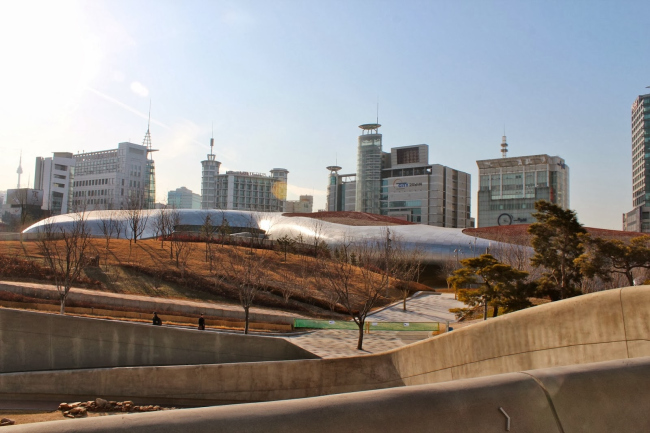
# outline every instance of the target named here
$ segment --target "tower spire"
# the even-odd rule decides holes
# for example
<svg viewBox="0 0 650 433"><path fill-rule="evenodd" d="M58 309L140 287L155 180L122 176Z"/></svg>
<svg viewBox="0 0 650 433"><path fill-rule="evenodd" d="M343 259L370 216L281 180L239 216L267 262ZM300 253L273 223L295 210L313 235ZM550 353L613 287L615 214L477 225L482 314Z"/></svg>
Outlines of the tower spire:
<svg viewBox="0 0 650 433"><path fill-rule="evenodd" d="M147 130L145 136L143 140L143 146L147 147L147 152L149 157L152 158L151 152L152 148L151 138L150 133L150 123L151 103L151 99L150 101L150 105L149 110L148 121Z"/></svg>
<svg viewBox="0 0 650 433"><path fill-rule="evenodd" d="M505 129L505 125L504 128L504 134L502 137L501 148L502 158L506 158L508 150L508 145L506 140Z"/></svg>
<svg viewBox="0 0 650 433"><path fill-rule="evenodd" d="M23 174L22 165L22 150L20 153L19 166L16 172L18 175L17 189L20 189L20 179L22 172Z"/></svg>

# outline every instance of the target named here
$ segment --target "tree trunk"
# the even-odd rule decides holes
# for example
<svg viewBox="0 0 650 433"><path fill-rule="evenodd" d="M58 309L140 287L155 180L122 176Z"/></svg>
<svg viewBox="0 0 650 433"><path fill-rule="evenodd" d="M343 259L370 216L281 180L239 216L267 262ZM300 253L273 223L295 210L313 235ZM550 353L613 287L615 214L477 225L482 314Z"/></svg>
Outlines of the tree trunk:
<svg viewBox="0 0 650 433"><path fill-rule="evenodd" d="M493 312L492 317L497 317L498 313L498 306L494 306L493 308Z"/></svg>
<svg viewBox="0 0 650 433"><path fill-rule="evenodd" d="M65 310L66 294L60 294L60 314L63 315L65 314Z"/></svg>
<svg viewBox="0 0 650 433"><path fill-rule="evenodd" d="M625 274L628 279L629 284L630 286L634 286L634 281L633 276L631 271L626 271L626 273Z"/></svg>
<svg viewBox="0 0 650 433"><path fill-rule="evenodd" d="M244 307L245 313L245 334L248 334L249 328L249 307Z"/></svg>
<svg viewBox="0 0 650 433"><path fill-rule="evenodd" d="M364 333L364 329L365 321L361 321L358 323L359 329L359 336L358 341L357 350L362 350L363 341Z"/></svg>
<svg viewBox="0 0 650 433"><path fill-rule="evenodd" d="M403 298L403 311L406 312L407 310L406 306L407 296L409 295L405 294Z"/></svg>
<svg viewBox="0 0 650 433"><path fill-rule="evenodd" d="M488 303L487 298L485 298L483 303L484 307L484 311L483 318L485 320L487 320L488 314Z"/></svg>

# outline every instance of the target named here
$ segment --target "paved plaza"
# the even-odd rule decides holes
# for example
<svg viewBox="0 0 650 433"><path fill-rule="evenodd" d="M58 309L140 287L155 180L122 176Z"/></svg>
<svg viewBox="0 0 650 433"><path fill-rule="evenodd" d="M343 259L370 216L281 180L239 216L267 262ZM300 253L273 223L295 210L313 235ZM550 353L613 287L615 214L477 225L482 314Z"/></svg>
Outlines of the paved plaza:
<svg viewBox="0 0 650 433"><path fill-rule="evenodd" d="M401 347L427 338L431 336L431 332L391 331L377 331L364 334L363 351L357 350L358 331L352 330L317 330L286 338L291 342L323 358L331 358L357 356L361 354L370 354L382 352ZM464 303L454 300L454 294L431 294L422 292L407 301L407 312L402 311L402 303L397 303L372 314L368 317L368 321L393 322L433 322L452 323L456 320L454 314L449 312L449 309L463 307Z"/></svg>

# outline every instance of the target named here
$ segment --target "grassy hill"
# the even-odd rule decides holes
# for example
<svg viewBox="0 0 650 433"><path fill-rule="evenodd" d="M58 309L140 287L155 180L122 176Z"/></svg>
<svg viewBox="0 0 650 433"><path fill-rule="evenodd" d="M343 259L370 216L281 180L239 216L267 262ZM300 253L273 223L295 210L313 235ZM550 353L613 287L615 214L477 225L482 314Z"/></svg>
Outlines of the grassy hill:
<svg viewBox="0 0 650 433"><path fill-rule="evenodd" d="M82 280L76 285L101 291L218 303L239 304L238 292L220 265L227 260L228 255L245 247L212 244L213 258L212 271L205 257L206 243L191 243L187 258L177 263L176 258L170 258L170 243L151 240L140 240L136 243L112 239L107 250L104 239L92 239L87 257L99 257L99 265L86 266ZM246 249L246 253L258 255L264 263L264 289L255 299L255 306L283 310L318 317L328 317L334 312L343 313L342 307L336 305L332 295L322 283L322 272L312 256L288 253L285 262L284 255L278 251L258 249L252 250ZM0 245L0 279L18 281L53 282L52 272L43 267L43 259L37 242L2 241ZM380 306L394 301L399 295L398 291L390 290L387 297L381 299ZM353 280L353 287L360 288L364 283L358 274ZM415 284L415 290L430 290L427 286Z"/></svg>

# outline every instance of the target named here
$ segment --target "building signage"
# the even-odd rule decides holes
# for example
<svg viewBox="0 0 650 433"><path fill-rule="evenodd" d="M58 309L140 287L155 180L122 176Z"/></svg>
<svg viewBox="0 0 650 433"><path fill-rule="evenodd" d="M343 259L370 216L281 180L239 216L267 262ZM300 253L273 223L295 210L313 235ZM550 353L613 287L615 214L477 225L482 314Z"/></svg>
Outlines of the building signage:
<svg viewBox="0 0 650 433"><path fill-rule="evenodd" d="M404 182L399 179L396 179L393 184L394 187L398 188L402 188L415 187L422 186L423 184L422 182L418 182L414 183Z"/></svg>

